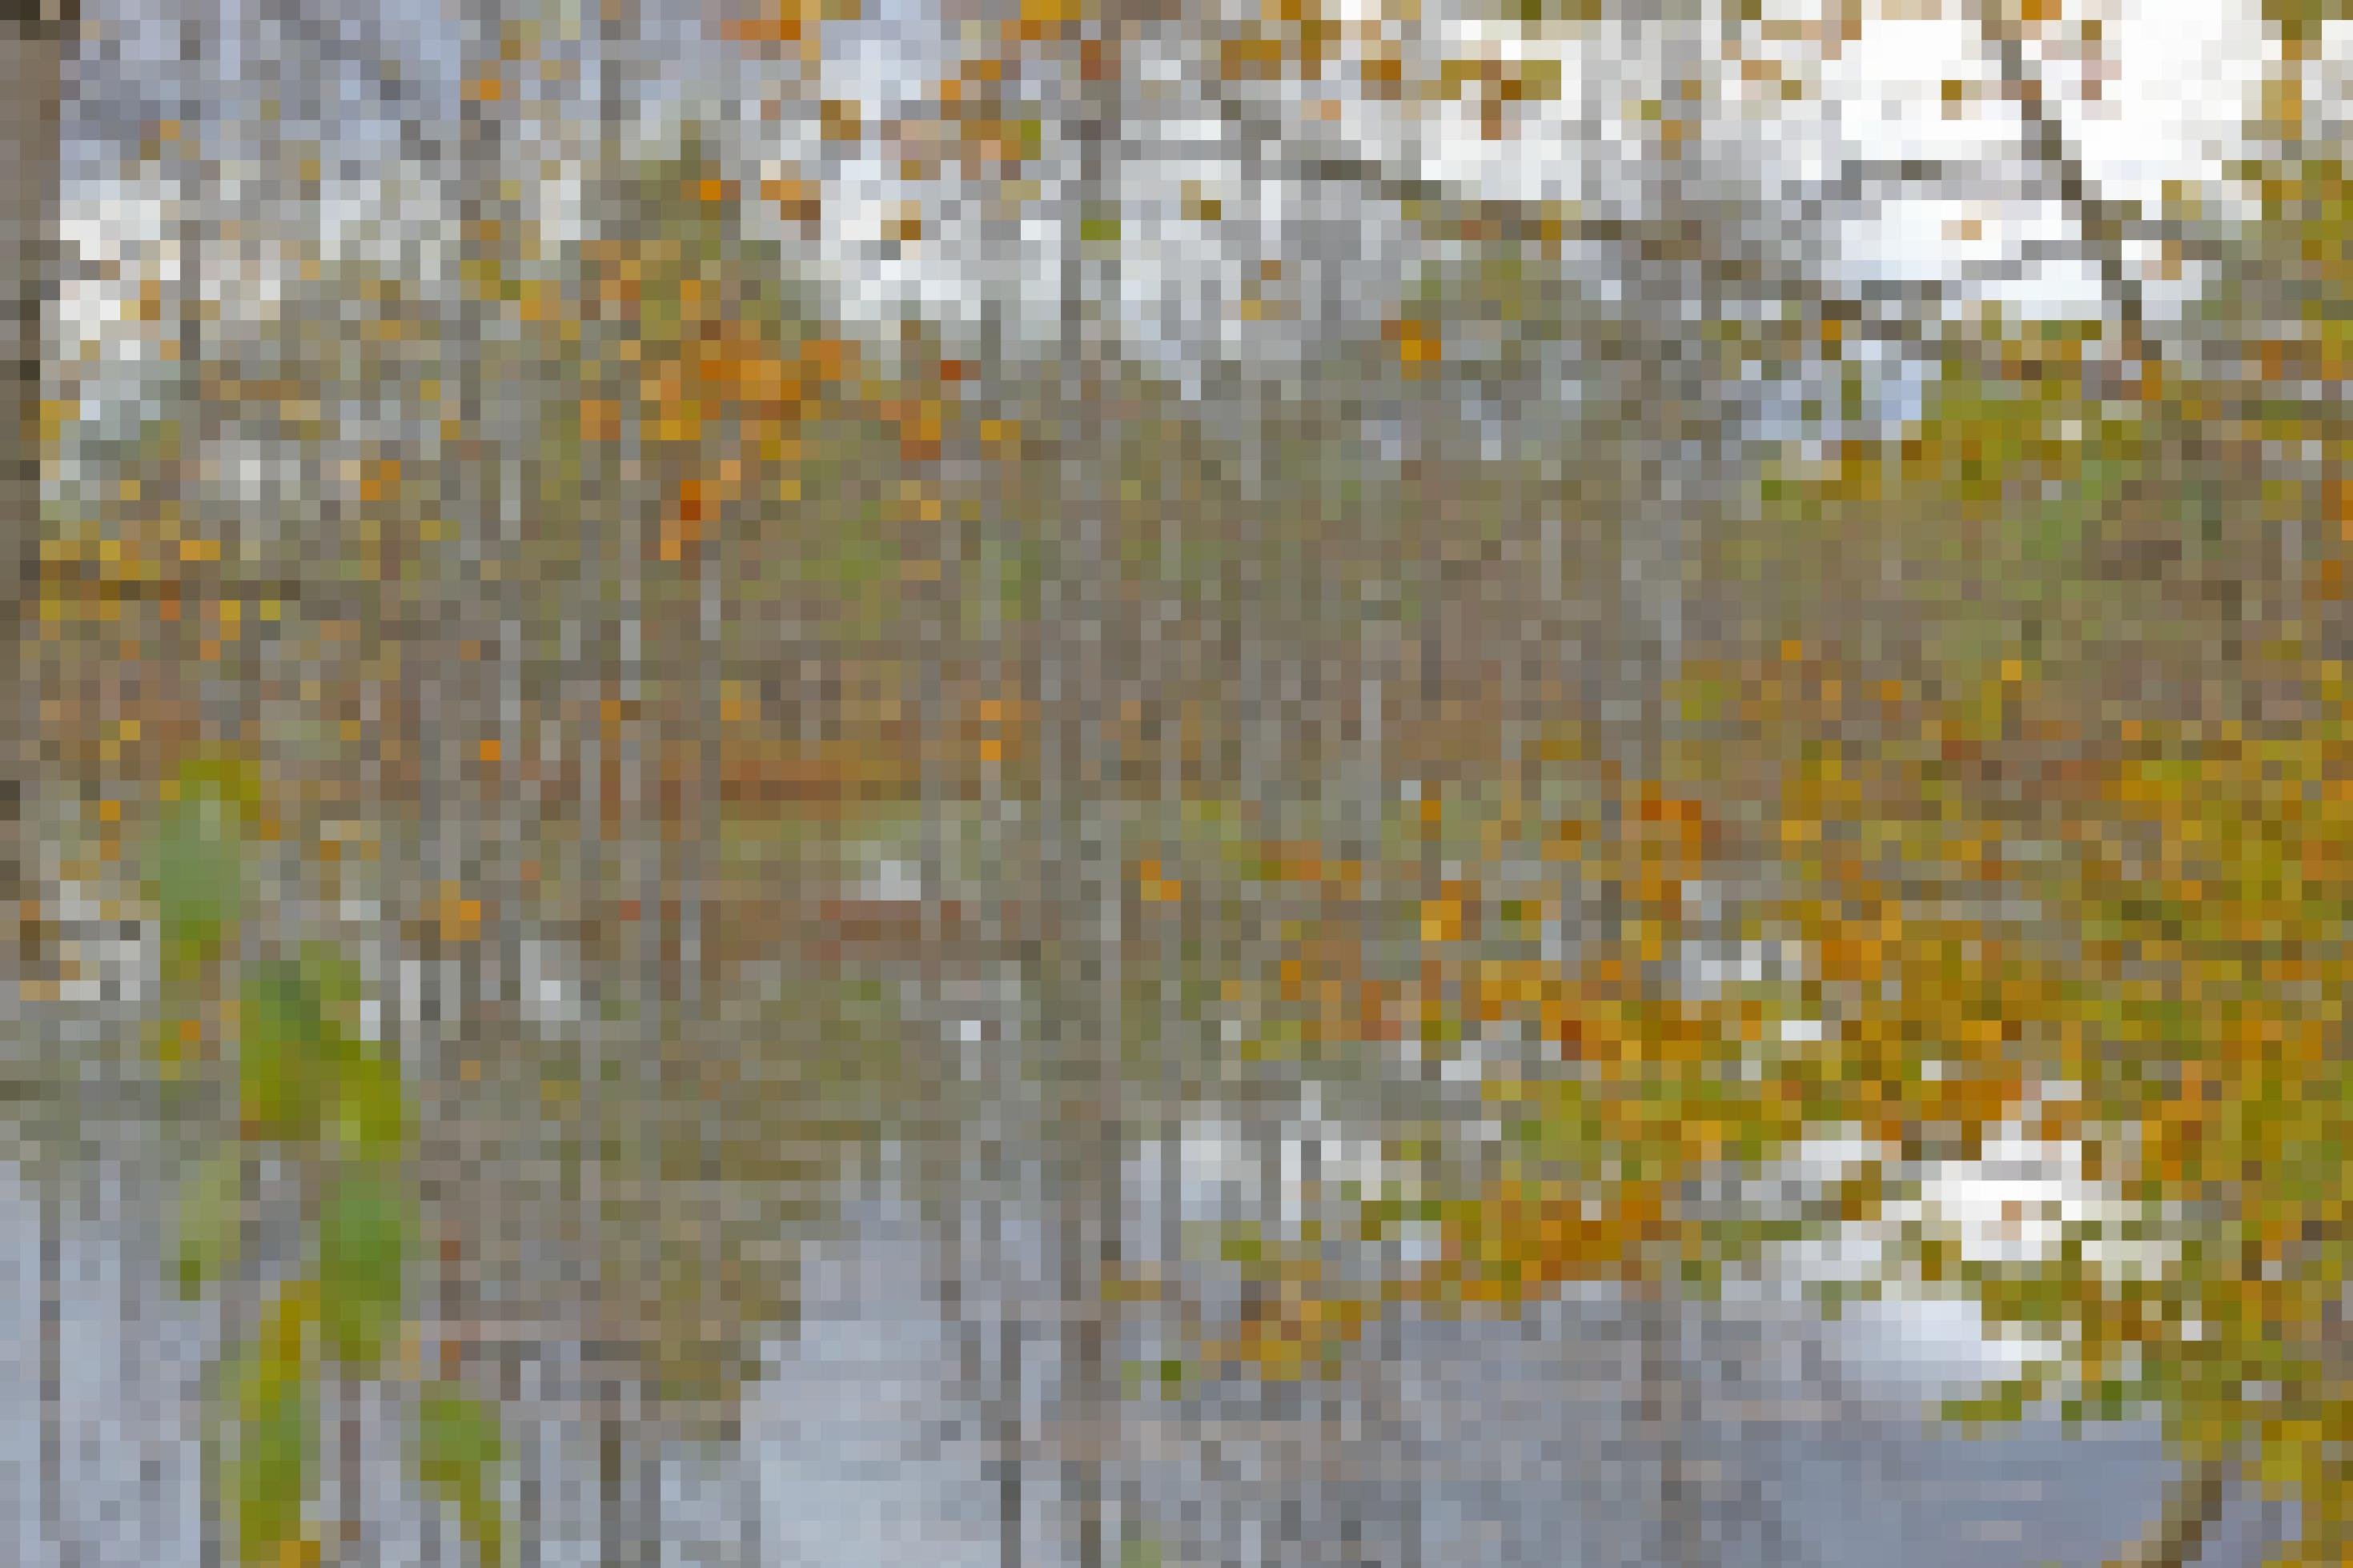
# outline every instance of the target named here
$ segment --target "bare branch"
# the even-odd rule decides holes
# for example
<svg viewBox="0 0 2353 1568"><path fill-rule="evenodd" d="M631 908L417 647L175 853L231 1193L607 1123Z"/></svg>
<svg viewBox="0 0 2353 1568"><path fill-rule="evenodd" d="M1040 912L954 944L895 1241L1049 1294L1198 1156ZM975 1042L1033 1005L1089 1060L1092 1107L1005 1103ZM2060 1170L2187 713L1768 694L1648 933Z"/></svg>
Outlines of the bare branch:
<svg viewBox="0 0 2353 1568"><path fill-rule="evenodd" d="M2227 1494L2229 1468L2227 1460L2214 1457L2192 1460L2174 1480L2159 1519L2141 1540L2112 1562L2111 1568L2190 1568L2201 1559L2206 1540L2219 1519Z"/></svg>
<svg viewBox="0 0 2353 1568"><path fill-rule="evenodd" d="M2027 156L2044 170L2060 201L2073 213L2084 253L2098 270L2105 294L2116 302L2123 332L2122 348L2127 362L2137 362L2144 354L2142 291L2126 261L2124 246L2126 232L2139 218L2133 204L2107 199L2084 172L2081 159L2068 139L2040 78L2026 60L2024 29L2003 12L1997 0L1981 0L1978 10L1982 37L1994 55L2006 93L2019 105Z"/></svg>

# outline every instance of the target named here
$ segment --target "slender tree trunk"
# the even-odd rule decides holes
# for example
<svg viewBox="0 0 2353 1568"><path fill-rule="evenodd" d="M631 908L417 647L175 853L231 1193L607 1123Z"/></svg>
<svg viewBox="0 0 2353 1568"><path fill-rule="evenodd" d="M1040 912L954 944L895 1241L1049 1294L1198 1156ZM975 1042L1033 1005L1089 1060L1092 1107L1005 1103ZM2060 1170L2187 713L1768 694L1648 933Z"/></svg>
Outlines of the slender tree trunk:
<svg viewBox="0 0 2353 1568"><path fill-rule="evenodd" d="M602 1366L596 1417L599 1462L599 1560L605 1568L648 1568L659 1552L659 1489L643 1483L659 1448L647 1431L644 1294L658 1279L623 1277L639 1258L659 1257L644 1228L655 1224L654 1111L660 1091L662 875L659 824L647 809L646 768L659 731L641 718L641 580L647 563L647 495L634 392L624 384L612 392L621 409L618 439L599 444L598 483L581 507L583 550L595 605L589 655L597 702L616 705L619 722L600 725L595 761L583 760L584 784L592 767L601 777L595 809L582 812L590 901L606 911L634 901L635 927L608 952L605 972L617 979L623 1016L596 1016L588 1027L600 1043L587 1065L586 1124L609 1144L585 1156L596 1171L597 1199L589 1216L599 1274L586 1306L602 1329ZM632 0L602 0L596 16L599 177L624 216L636 197L623 135L638 88L639 28ZM608 363L607 373L628 379L626 367ZM613 239L607 210L599 236ZM623 1059L637 1070L617 1075Z"/></svg>
<svg viewBox="0 0 2353 1568"><path fill-rule="evenodd" d="M612 847L607 839L620 803L607 797L607 748L613 741L602 718L617 696L607 597L612 574L622 568L617 516L621 477L617 441L597 443L594 486L584 486L579 521L584 581L581 639L585 672L584 717L580 768L583 899L591 906L609 910ZM573 1304L584 1325L603 1317L610 1272L612 1199L625 1188L605 1153L615 1110L606 1068L619 1057L601 984L586 1022L587 1043L582 1066L585 1142L581 1153L585 1241L594 1261L594 1284L584 1281L582 1300ZM596 1535L599 1568L628 1568L624 1435L619 1376L590 1330L583 1349L584 1392L591 1400L597 1469ZM598 179L607 205L596 226L602 237L616 210L625 205L628 173L622 144L622 6L617 0L596 6L596 102L599 122ZM633 409L607 343L599 342L607 361L602 367L626 425ZM603 960L598 932L583 945L584 976Z"/></svg>
<svg viewBox="0 0 2353 1568"><path fill-rule="evenodd" d="M5 254L8 308L4 331L9 374L0 380L0 417L6 434L0 453L0 556L10 567L0 597L15 711L10 731L16 742L0 773L0 893L26 957L37 946L23 901L31 889L23 825L40 765L37 648L27 650L23 635L27 598L37 600L40 580L40 407L44 382L46 323L60 266L54 221L61 169L59 134L63 61L78 20L78 0L48 0L43 5L15 7L0 27L5 103L0 114L15 168L0 184L0 254Z"/></svg>
<svg viewBox="0 0 2353 1568"><path fill-rule="evenodd" d="M41 710L44 669L37 643L28 649L24 634L29 600L37 603L41 579L41 401L45 377L45 327L61 265L54 220L62 171L59 139L63 63L79 19L77 0L48 0L14 8L0 27L0 81L5 84L0 118L16 167L0 184L0 253L5 253L9 299L4 332L9 374L0 379L0 418L6 434L0 447L0 557L10 568L0 595L13 714L8 729L14 743L0 769L0 900L16 928L13 964L29 967L45 960L36 908L41 892L26 829L42 770ZM54 1148L37 1187L39 1281L39 1396L38 1479L41 1540L55 1544L60 1567L77 1560L74 1545L66 1539L62 1503L64 1449L60 1397L63 1190L68 1161ZM47 1142L58 1142L64 1081L47 1084Z"/></svg>
<svg viewBox="0 0 2353 1568"><path fill-rule="evenodd" d="M1633 730L1622 738L1630 779L1649 782L1665 777L1673 737L1667 695L1683 659L1685 611L1693 595L1692 565L1701 556L1693 536L1701 473L1716 457L1701 444L1725 433L1709 426L1701 401L1714 395L1696 356L1670 327L1663 342L1641 333L1646 349L1632 378L1637 398L1619 439L1632 442L1620 491L1634 597L1632 684L1625 700L1635 707ZM1653 190L1641 243L1634 249L1635 297L1669 323L1694 304L1711 306L1701 217L1688 210L1683 151L1699 145L1703 108L1680 91L1682 82L1699 79L1707 67L1697 46L1701 24L1696 7L1676 5L1662 65L1666 103L1662 135L1646 171ZM1640 1344L1641 1428L1656 1467L1662 1563L1689 1568L1706 1561L1705 1541L1687 1455L1691 1375L1681 1343L1682 1299L1672 1269L1646 1265L1631 1305Z"/></svg>
<svg viewBox="0 0 2353 1568"><path fill-rule="evenodd" d="M1067 126L1078 142L1076 180L1064 195L1058 447L1063 457L1051 521L1060 539L1042 614L1040 825L1050 857L1044 871L1060 937L1041 976L1050 1089L1065 1111L1052 1187L1060 1298L1057 1314L1066 1408L1056 1426L1077 1439L1060 1445L1068 1560L1078 1568L1102 1568L1106 1560L1105 1457L1119 1409L1106 1347L1105 1264L1116 1260L1119 1191L1115 1135L1122 1037L1123 856L1121 706L1130 693L1113 582L1119 567L1109 468L1116 458L1116 417L1101 401L1119 392L1117 370L1096 363L1113 347L1102 329L1100 302L1115 295L1115 262L1091 263L1085 237L1107 195L1106 147L1119 142L1122 9L1115 3L1089 8L1060 63L1078 66L1077 111Z"/></svg>
<svg viewBox="0 0 2353 1568"><path fill-rule="evenodd" d="M996 1488L999 1568L1019 1568L1023 1555L1022 1519L1024 1508L1022 1310L1008 1266L1006 1215L1013 1205L1020 1173L1000 1140L959 1141L965 1158L974 1161L979 1201L959 1203L950 1277L965 1342L961 1351L980 1407L984 1447ZM1006 685L1007 635L997 583L985 599L982 676L985 689L994 694ZM1019 560L1037 519L1003 517L998 503L1002 486L984 479L984 531ZM996 1275L986 1292L997 1315L995 1344L987 1343L988 1324L973 1317L968 1303L969 1272L975 1242L987 1242ZM1001 315L991 306L983 326L983 356L992 399L1000 404L1008 394ZM989 1101L982 1121L1000 1114L1008 1124L1027 1089L1018 1072L984 1074L977 1092ZM1002 767L984 769L980 792L984 826L993 836L1008 813ZM1038 900L1040 918L1044 916L1043 886L1029 886L1023 892ZM1039 686L1032 679L1020 696L1036 702ZM1015 848L999 838L991 847ZM1032 1042L1020 1041L1025 1058ZM1038 830L1025 823L1023 837ZM1027 635L1039 635L1033 622Z"/></svg>

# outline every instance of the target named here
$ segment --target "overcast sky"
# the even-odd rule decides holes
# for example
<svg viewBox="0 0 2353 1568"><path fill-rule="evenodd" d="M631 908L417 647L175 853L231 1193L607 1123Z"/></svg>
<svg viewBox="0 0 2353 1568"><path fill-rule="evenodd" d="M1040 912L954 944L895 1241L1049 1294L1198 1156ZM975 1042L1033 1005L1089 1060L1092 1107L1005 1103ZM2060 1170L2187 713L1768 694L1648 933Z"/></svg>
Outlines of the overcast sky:
<svg viewBox="0 0 2353 1568"><path fill-rule="evenodd" d="M1969 21L1881 16L1820 73L1820 93L1795 104L1759 93L1715 105L1699 174L1737 170L1793 205L1853 158L1943 157L1984 174L1984 183L1878 195L1810 239L1826 273L1852 288L1876 279L1943 278L2035 312L2074 313L2097 308L2094 269L2068 254L2073 226L2056 202L2020 192L2018 112L1990 92L1947 114L1942 83L1989 84L1992 70ZM1134 350L1155 360L1276 353L1280 333L1262 323L1244 331L1238 309L1268 258L1303 250L1330 290L1376 310L1402 289L1416 255L1395 206L1356 187L1324 193L1250 153L1240 131L1197 93L1201 52L1177 29L1145 45L1120 153L1122 298L1114 312ZM402 145L401 121L446 128L454 110L460 39L451 8L434 0L216 0L211 18L133 0L95 0L98 35L68 122L87 149L121 144L157 114L176 113L234 131L263 90L281 95L294 121L314 121L331 178L342 163L358 177L315 214L332 226L343 205L369 210L373 184ZM1419 35L1428 51L1556 61L1565 88L1557 102L1523 104L1504 142L1487 142L1463 105L1380 104L1357 92L1360 44L1345 40L1324 85L1265 92L1255 102L1293 147L1345 150L1470 197L1576 200L1599 212L1639 199L1629 125L1641 83L1696 58L1696 29L1555 28L1538 37L1451 1L1425 7ZM1050 338L1059 320L1060 224L1049 199L1009 227L985 211L989 189L902 182L887 148L827 153L808 106L777 122L737 126L729 142L748 163L822 180L828 220L810 257L851 318L887 321L907 308L946 321L976 321L981 299L998 299L1014 324ZM2256 0L2101 0L2113 72L2095 103L2085 99L2083 67L2063 56L2042 62L2089 174L2109 195L2152 204L2170 179L2221 193L2223 161L2237 154L2266 52ZM886 122L953 68L960 43L935 0L869 0L863 16L826 27L824 95L860 100L870 126ZM647 5L646 72L634 126L657 138L686 117L720 112L759 86L761 68L709 34L709 7ZM265 58L254 27L268 15L321 40L300 63ZM885 227L912 203L926 213L923 241L886 248ZM1184 215L1188 187L1224 202L1215 224ZM1345 0L1341 18L1372 22L1371 0ZM2059 253L2020 263L2030 242Z"/></svg>

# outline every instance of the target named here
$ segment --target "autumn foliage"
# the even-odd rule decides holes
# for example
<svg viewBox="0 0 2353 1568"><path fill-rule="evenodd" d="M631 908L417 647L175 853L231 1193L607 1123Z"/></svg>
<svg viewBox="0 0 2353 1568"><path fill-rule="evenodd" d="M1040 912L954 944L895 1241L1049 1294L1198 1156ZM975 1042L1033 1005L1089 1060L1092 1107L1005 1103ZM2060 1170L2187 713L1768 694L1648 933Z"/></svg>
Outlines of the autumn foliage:
<svg viewBox="0 0 2353 1568"><path fill-rule="evenodd" d="M1599 768L1588 811L1553 816L1524 800L1422 802L1419 828L1467 815L1463 831L1545 854L1567 890L1604 889L1614 915L1566 963L1532 955L1535 928L1562 916L1557 901L1497 899L1467 872L1398 912L1419 934L1419 975L1388 990L1361 981L1348 954L1309 938L1290 947L1261 983L1268 996L1306 1005L1305 1034L1377 1052L1403 1027L1436 1047L1514 1022L1552 1065L1492 1076L1484 1092L1511 1129L1507 1152L1471 1191L1365 1195L1368 1235L1410 1218L1436 1221L1441 1250L1369 1298L1325 1282L1313 1245L1258 1253L1274 1286L1239 1330L1203 1348L1211 1363L1298 1376L1385 1310L1513 1310L1572 1280L1696 1290L1756 1255L1771 1225L1754 1213L1692 1200L1707 1179L1769 1170L1813 1132L1858 1131L1883 1158L1834 1186L1816 1223L1872 1221L1926 1160L1974 1158L1996 1130L2023 1119L2032 1137L2079 1143L2088 1173L2124 1193L2133 1234L2178 1241L2179 1264L2119 1279L2086 1262L2099 1240L2073 1236L2053 1259L2015 1266L1970 1262L1943 1236L1912 1234L1905 1265L1921 1280L1967 1289L1989 1319L2063 1337L2065 1363L1964 1407L1983 1415L2052 1399L2073 1418L2158 1409L2185 1455L2240 1456L2265 1487L2303 1505L2305 1562L2333 1561L2348 1541L2344 1468L2353 1405L2341 1345L2345 1191L2338 1152L2353 1129L2341 1025L2353 816L2343 668L2316 660L2293 667L2291 721L2086 714L2064 684L2013 658L1976 689L1927 694L1794 647L1759 663L1692 671L1687 692L1707 714L1672 780L1615 782ZM1694 895L1757 867L1769 868L1737 915L1738 936L1803 952L1802 981L1693 989L1670 961L1704 933ZM1325 868L1309 852L1268 845L1258 875L1313 884L1339 918L1365 868Z"/></svg>

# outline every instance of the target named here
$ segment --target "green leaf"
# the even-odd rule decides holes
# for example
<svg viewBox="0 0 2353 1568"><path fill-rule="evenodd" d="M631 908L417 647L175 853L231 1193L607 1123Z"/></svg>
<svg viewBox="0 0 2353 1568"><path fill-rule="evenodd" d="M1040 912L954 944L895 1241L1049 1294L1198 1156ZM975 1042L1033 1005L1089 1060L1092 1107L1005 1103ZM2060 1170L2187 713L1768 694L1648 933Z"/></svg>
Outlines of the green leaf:
<svg viewBox="0 0 2353 1568"><path fill-rule="evenodd" d="M343 1150L363 1159L378 1162L395 1162L405 1152L408 1114L398 1065L378 1051L358 1057L342 1070L342 1083L329 1131Z"/></svg>
<svg viewBox="0 0 2353 1568"><path fill-rule="evenodd" d="M254 966L243 988L239 1016L239 1111L249 1135L304 1142L316 1136L321 1107L321 1067L327 1027L298 963L278 959Z"/></svg>
<svg viewBox="0 0 2353 1568"><path fill-rule="evenodd" d="M167 963L178 969L216 958L241 912L242 839L240 820L233 805L214 792L183 790L179 798L164 807L156 848L153 892Z"/></svg>
<svg viewBox="0 0 2353 1568"><path fill-rule="evenodd" d="M312 1421L308 1390L301 1378L271 1378L264 1388L251 1396L239 1425L238 1453L231 1464L231 1486L241 1559L250 1564L277 1563L282 1543L298 1535L310 1480Z"/></svg>
<svg viewBox="0 0 2353 1568"><path fill-rule="evenodd" d="M313 1394L306 1333L316 1306L312 1290L305 1282L288 1285L267 1313L256 1339L229 1363L231 1449L223 1457L220 1492L233 1514L240 1562L258 1566L279 1563L283 1544L299 1535L312 1474Z"/></svg>
<svg viewBox="0 0 2353 1568"><path fill-rule="evenodd" d="M502 1453L496 1411L451 1384L440 1384L426 1391L419 1407L417 1458L418 1479L454 1509L484 1568L503 1563L504 1528L495 1496L494 1479Z"/></svg>
<svg viewBox="0 0 2353 1568"><path fill-rule="evenodd" d="M182 1199L173 1269L184 1297L193 1299L202 1288L234 1268L241 1253L243 1225L242 1180L247 1152L233 1142L212 1154L191 1178Z"/></svg>
<svg viewBox="0 0 2353 1568"><path fill-rule="evenodd" d="M358 965L328 942L304 943L299 963L303 986L321 1014L340 1037L346 1034L346 1025L356 1023L356 1009L362 994L362 977Z"/></svg>
<svg viewBox="0 0 2353 1568"><path fill-rule="evenodd" d="M376 1055L361 1047L345 1025L355 1024L360 982L357 968L324 944L311 944L298 960L273 960L253 966L245 984L240 1012L240 1110L249 1135L308 1143L321 1135L323 1112L332 1110L339 1118L353 1109L343 1104L362 1064ZM375 1100L374 1109L381 1112L381 1082L355 1086ZM380 1114L374 1125L385 1131Z"/></svg>
<svg viewBox="0 0 2353 1568"><path fill-rule="evenodd" d="M379 1363L398 1325L412 1230L408 1197L390 1173L363 1163L340 1172L321 1208L319 1241L322 1311L328 1349L347 1366L372 1367Z"/></svg>
<svg viewBox="0 0 2353 1568"><path fill-rule="evenodd" d="M1255 1226L1245 1224L1235 1224L1226 1227L1220 1242L1219 1255L1221 1261L1247 1266L1253 1266L1265 1262L1267 1251L1263 1237Z"/></svg>

